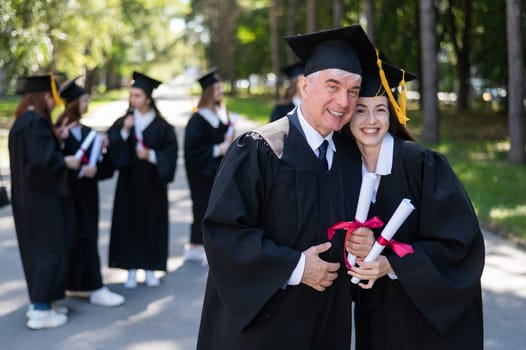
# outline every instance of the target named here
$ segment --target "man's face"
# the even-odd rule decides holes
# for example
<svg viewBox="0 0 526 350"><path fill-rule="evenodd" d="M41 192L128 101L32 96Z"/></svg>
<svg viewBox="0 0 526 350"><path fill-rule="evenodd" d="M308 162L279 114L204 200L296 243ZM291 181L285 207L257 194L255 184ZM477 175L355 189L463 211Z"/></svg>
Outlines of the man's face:
<svg viewBox="0 0 526 350"><path fill-rule="evenodd" d="M309 124L323 136L327 136L333 131L340 130L350 119L355 108L359 93L361 81L361 76L357 74L337 69L326 69L312 74L302 80L301 89L303 95L303 99L301 107L302 112Z"/></svg>

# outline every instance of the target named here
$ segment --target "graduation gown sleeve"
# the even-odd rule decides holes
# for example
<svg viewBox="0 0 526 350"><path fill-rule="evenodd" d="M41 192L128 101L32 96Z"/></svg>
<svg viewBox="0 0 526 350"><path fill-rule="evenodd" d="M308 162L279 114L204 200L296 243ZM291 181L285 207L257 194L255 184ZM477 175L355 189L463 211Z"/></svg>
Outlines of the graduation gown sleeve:
<svg viewBox="0 0 526 350"><path fill-rule="evenodd" d="M151 144L155 144L155 148L152 147L155 151L157 159L157 169L159 177L163 183L168 183L174 180L177 163L178 153L178 143L174 127L166 122L164 119L157 118L155 122L159 124L157 137L159 138L156 143L153 139ZM150 136L147 128L143 133L144 140L148 144Z"/></svg>
<svg viewBox="0 0 526 350"><path fill-rule="evenodd" d="M214 276L216 287L226 308L231 315L236 328L240 331L250 323L276 291L285 286L300 257L301 252L280 244L275 240L271 240L260 224L259 215L265 206L265 190L273 180L277 173L277 160L273 160L274 155L265 143L258 139L256 134L241 136L229 150L218 171L203 224L203 237L210 268L210 274ZM221 198L229 198L228 205Z"/></svg>
<svg viewBox="0 0 526 350"><path fill-rule="evenodd" d="M415 253L401 258L391 252L387 256L403 287L413 302L429 322L442 334L446 334L462 320L466 313L480 298L480 280L484 264L484 243L476 215L466 192L445 158L439 154L422 148L414 143L398 141L395 145L395 155L394 162L399 163L410 180L407 185L416 209L409 219L408 224L395 237L413 245ZM396 184L381 183L387 188ZM383 200L381 196L376 200L379 204ZM396 181L401 178L395 176Z"/></svg>

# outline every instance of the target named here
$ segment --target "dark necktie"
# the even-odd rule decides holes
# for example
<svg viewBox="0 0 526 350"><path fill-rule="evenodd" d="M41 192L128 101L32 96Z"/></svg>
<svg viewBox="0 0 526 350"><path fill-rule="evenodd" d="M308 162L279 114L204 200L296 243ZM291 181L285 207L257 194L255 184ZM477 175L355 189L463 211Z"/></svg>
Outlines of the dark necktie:
<svg viewBox="0 0 526 350"><path fill-rule="evenodd" d="M328 170L328 164L326 156L327 151L328 147L328 141L326 140L325 139L319 147L318 146L319 154L319 159L322 166L327 172Z"/></svg>

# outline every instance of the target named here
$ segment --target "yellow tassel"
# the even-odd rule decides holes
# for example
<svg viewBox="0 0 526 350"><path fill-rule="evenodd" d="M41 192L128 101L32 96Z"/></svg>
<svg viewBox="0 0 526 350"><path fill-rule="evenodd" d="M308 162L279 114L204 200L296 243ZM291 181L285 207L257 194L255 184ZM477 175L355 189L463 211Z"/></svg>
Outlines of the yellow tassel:
<svg viewBox="0 0 526 350"><path fill-rule="evenodd" d="M406 122L408 119L406 115L406 89L405 74L405 70L401 69L402 73L402 79L399 86L400 86L401 90L400 95L400 108L404 116L406 116Z"/></svg>
<svg viewBox="0 0 526 350"><path fill-rule="evenodd" d="M405 97L405 79L403 78L401 83L402 87L403 99L403 110L395 99L388 82L384 71L382 67L382 62L379 56L379 52L380 51L376 50L377 60L377 64L379 69L379 73L380 79L385 90L392 105L398 120L402 125L406 125L408 119L405 113L405 104L406 106Z"/></svg>
<svg viewBox="0 0 526 350"><path fill-rule="evenodd" d="M64 106L64 103L62 99L61 99L57 88L55 79L53 74L50 75L51 83L51 89L52 97L55 103L55 105L60 107Z"/></svg>

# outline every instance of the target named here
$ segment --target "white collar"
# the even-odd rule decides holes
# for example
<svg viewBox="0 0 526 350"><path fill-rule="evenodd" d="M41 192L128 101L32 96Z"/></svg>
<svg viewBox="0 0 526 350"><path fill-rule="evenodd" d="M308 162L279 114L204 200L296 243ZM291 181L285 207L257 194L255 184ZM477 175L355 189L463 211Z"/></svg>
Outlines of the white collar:
<svg viewBox="0 0 526 350"><path fill-rule="evenodd" d="M394 140L393 136L388 132L384 137L381 144L376 169L372 174L380 175L377 178L371 202L374 203L376 202L376 195L378 190L382 175L387 175L391 174L392 169L394 146ZM362 176L368 172L365 166L365 163L362 157Z"/></svg>
<svg viewBox="0 0 526 350"><path fill-rule="evenodd" d="M134 109L134 119L136 130L142 132L154 119L156 115L156 114L155 110L151 109L147 112L143 114L139 111L136 109Z"/></svg>
<svg viewBox="0 0 526 350"><path fill-rule="evenodd" d="M333 157L335 151L336 153L336 148L333 139L333 131L325 138L308 123L301 111L301 106L296 108L299 122L304 133L307 142L317 157L318 157L319 153L318 149L325 139L327 140L329 145L326 156L329 168L330 169L332 165Z"/></svg>
<svg viewBox="0 0 526 350"><path fill-rule="evenodd" d="M82 137L81 126L82 125L77 124L69 129L69 131L74 137L77 141L80 141Z"/></svg>
<svg viewBox="0 0 526 350"><path fill-rule="evenodd" d="M206 107L198 109L198 112L202 117L204 119L214 128L218 128L219 126L220 120L218 115L208 108Z"/></svg>

